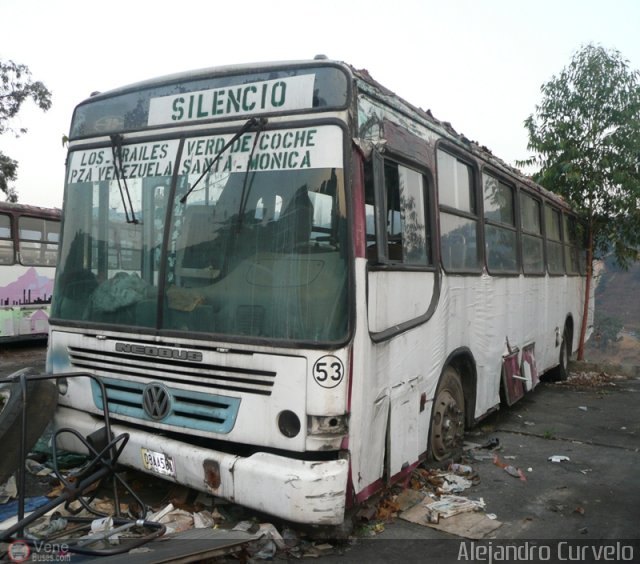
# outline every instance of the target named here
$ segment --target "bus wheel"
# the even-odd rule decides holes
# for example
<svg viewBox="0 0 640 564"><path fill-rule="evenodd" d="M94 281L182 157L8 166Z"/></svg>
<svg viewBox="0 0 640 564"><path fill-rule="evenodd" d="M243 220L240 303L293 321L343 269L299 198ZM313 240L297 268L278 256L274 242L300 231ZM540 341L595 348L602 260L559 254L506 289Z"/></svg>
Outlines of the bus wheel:
<svg viewBox="0 0 640 564"><path fill-rule="evenodd" d="M437 461L454 457L462 448L464 433L464 394L459 374L455 368L448 366L444 371L434 402L432 414L430 436L430 453L432 458Z"/></svg>
<svg viewBox="0 0 640 564"><path fill-rule="evenodd" d="M20 447L22 424L22 395L20 382L12 382L9 387L9 396L3 408L0 408L0 444L3 450L13 454L8 456L0 456L0 484L4 483L19 466L18 454ZM27 394L26 417L27 416L25 454L36 444L52 418L57 404L58 391L56 385L51 380L29 380L27 384Z"/></svg>

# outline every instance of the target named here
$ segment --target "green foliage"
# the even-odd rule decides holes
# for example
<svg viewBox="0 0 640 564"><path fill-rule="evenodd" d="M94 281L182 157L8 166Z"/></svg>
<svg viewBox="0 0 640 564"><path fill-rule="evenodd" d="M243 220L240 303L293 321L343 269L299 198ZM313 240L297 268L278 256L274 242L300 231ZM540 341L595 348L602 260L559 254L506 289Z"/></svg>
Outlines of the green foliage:
<svg viewBox="0 0 640 564"><path fill-rule="evenodd" d="M18 199L14 190L9 186L9 182L14 181L17 177L18 162L12 159L0 152L0 190L6 193L8 201L14 202Z"/></svg>
<svg viewBox="0 0 640 564"><path fill-rule="evenodd" d="M529 147L536 155L518 164L537 166L540 170L533 178L548 189L561 195L579 214L592 233L594 257L599 257L612 248L619 264L624 266L637 257L637 249L640 242L640 90L638 71L631 70L619 52L588 44L577 52L569 65L563 71L541 87L543 98L533 114L524 121L529 134Z"/></svg>
<svg viewBox="0 0 640 564"><path fill-rule="evenodd" d="M16 130L10 126L10 120L18 114L24 102L30 98L42 111L47 111L51 106L51 93L42 82L32 80L30 71L27 66L10 61L0 61L0 134L11 133L17 136L26 133L27 129L23 128ZM0 152L0 190L7 194L9 201L15 201L17 196L14 190L10 187L10 183L16 180L18 163L14 160Z"/></svg>
<svg viewBox="0 0 640 564"><path fill-rule="evenodd" d="M594 323L594 332L593 339L600 349L604 350L608 348L609 344L618 340L618 335L623 327L622 323L617 317L602 316L601 318L597 318Z"/></svg>

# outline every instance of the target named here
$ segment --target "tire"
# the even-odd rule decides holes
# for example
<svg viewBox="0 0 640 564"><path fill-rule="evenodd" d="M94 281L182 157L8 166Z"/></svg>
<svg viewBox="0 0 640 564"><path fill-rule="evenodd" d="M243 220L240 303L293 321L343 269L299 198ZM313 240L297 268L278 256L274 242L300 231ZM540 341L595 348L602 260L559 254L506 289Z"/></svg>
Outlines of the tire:
<svg viewBox="0 0 640 564"><path fill-rule="evenodd" d="M22 394L20 381L9 384L10 395L6 403L0 412L0 444L4 453L0 458L0 484L5 483L21 463L19 458L22 427ZM31 380L27 382L26 433L25 456L36 443L43 433L53 416L57 403L58 389L52 380Z"/></svg>
<svg viewBox="0 0 640 564"><path fill-rule="evenodd" d="M560 350L559 365L556 372L558 381L566 381L569 376L569 368L568 368L570 356L570 339L566 328L564 329Z"/></svg>
<svg viewBox="0 0 640 564"><path fill-rule="evenodd" d="M444 371L438 387L432 410L429 440L429 455L432 460L439 461L456 457L462 450L464 436L465 412L464 394L459 374L457 370L451 366L447 366Z"/></svg>
<svg viewBox="0 0 640 564"><path fill-rule="evenodd" d="M552 369L548 373L548 381L555 382L566 381L569 376L569 371L568 364L569 364L571 340L567 329L565 328L560 345L559 362L558 366Z"/></svg>

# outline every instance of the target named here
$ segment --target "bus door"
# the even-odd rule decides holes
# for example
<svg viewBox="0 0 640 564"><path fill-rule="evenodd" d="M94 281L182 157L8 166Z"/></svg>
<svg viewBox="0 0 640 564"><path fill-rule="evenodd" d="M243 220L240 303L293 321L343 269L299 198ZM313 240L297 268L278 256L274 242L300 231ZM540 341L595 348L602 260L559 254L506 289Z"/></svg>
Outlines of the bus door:
<svg viewBox="0 0 640 564"><path fill-rule="evenodd" d="M417 400L426 390L427 370L423 347L410 344L421 340L420 333L431 313L435 302L437 277L433 264L429 215L429 198L426 176L420 167L407 164L405 159L380 154L375 150L365 175L365 200L367 235L367 250L368 326L370 337L376 350L374 369L378 393L377 402L385 389L389 397L388 421L381 417L372 424L386 427L378 431L387 434L386 473L389 478L395 476L418 458L426 449L429 410ZM407 338L393 338L407 332Z"/></svg>

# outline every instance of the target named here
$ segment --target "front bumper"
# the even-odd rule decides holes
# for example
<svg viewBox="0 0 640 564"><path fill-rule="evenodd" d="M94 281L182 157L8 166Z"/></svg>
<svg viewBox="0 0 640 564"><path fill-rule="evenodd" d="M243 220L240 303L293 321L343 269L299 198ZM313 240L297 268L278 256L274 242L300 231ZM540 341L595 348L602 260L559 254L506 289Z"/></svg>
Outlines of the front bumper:
<svg viewBox="0 0 640 564"><path fill-rule="evenodd" d="M120 463L148 473L143 464L142 448L161 453L173 459L175 467L175 477L161 477L292 522L329 525L338 525L344 520L348 467L348 461L344 459L325 461L307 461L261 452L244 457L191 445L180 441L122 425L111 423L112 433L116 436L126 432L130 437L119 459ZM54 419L55 428L72 428L85 437L104 426L103 420L87 413L59 406ZM58 437L58 448L74 452L86 452L86 448L71 433L61 433Z"/></svg>

